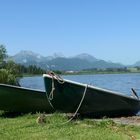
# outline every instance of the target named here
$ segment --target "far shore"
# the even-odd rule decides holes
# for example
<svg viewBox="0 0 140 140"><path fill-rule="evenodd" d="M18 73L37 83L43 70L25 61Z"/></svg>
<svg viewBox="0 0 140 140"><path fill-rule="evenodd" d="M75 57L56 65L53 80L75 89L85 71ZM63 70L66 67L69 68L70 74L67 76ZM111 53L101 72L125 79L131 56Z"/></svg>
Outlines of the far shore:
<svg viewBox="0 0 140 140"><path fill-rule="evenodd" d="M76 72L78 71L73 71L73 73L65 72L63 72L60 74L57 75L90 75L103 74L134 74L138 73L139 75L140 72L84 72L80 71ZM37 76L41 76L44 74L23 74L21 78L24 77L32 77ZM57 73L56 72L56 74L57 74Z"/></svg>

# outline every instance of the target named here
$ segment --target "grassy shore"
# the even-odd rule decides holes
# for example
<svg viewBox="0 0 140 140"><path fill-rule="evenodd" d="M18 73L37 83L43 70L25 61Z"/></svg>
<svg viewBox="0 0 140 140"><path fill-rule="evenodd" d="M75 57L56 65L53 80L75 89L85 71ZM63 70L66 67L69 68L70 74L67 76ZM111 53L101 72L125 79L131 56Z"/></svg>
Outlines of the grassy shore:
<svg viewBox="0 0 140 140"><path fill-rule="evenodd" d="M7 139L13 140L18 139L23 140L28 139L41 140L39 139L54 140L86 140L90 139L101 140L131 140L140 139L140 127L136 126L123 125L114 123L111 119L102 119L99 121L97 121L93 119L86 119L88 118L82 119L78 119L71 121L73 122L66 123L64 122L67 122L68 118L65 114L56 113L47 115L46 113L45 118L46 122L41 124L37 123L37 119L40 114L26 114L18 116L10 117L9 115L5 115L1 112L0 119L0 139L4 139L9 140Z"/></svg>

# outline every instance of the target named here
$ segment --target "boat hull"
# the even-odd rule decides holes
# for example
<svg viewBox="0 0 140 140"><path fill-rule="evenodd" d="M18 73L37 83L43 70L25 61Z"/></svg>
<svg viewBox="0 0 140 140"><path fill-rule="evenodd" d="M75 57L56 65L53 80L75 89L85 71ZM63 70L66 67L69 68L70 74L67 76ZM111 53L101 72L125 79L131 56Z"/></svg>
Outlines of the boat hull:
<svg viewBox="0 0 140 140"><path fill-rule="evenodd" d="M53 110L48 101L47 96L46 98L46 93L43 91L36 90L20 87L8 85L2 84L0 84L0 110L8 111L13 112L43 112L41 111L49 112Z"/></svg>
<svg viewBox="0 0 140 140"><path fill-rule="evenodd" d="M52 81L52 76L46 75L46 74L42 77L44 77L45 86L48 97L51 92L52 88L52 82L53 80L55 89L53 92L53 98L51 101L52 104L55 109L64 112L74 113L77 109L85 92L85 96L81 106L78 112L78 113L83 114L95 116L116 116L133 115L137 113L140 109L140 100L133 97L131 97L119 94L115 92L92 86L89 86L75 82L67 80L66 81L65 79L63 84L61 83L55 78L54 77Z"/></svg>

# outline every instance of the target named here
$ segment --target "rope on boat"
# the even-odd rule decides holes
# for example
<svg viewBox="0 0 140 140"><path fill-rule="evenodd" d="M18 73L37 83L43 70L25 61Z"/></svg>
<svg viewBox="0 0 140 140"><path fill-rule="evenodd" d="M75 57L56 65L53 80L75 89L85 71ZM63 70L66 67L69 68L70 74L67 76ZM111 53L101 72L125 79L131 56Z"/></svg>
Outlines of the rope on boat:
<svg viewBox="0 0 140 140"><path fill-rule="evenodd" d="M50 99L48 100L53 100L54 92L55 89L54 84L54 78L52 76L52 89L50 93L48 98Z"/></svg>
<svg viewBox="0 0 140 140"><path fill-rule="evenodd" d="M56 78L56 79L60 84L64 84L64 80L58 75L51 71L50 70L49 75L52 76L52 89L50 93L48 98L50 99L48 100L53 100L55 87L54 82L54 78Z"/></svg>
<svg viewBox="0 0 140 140"><path fill-rule="evenodd" d="M77 114L82 104L85 97L88 86L88 83L85 87L85 89L83 93L83 95L79 104L75 112L69 120L63 123L64 124L71 122L75 117Z"/></svg>
<svg viewBox="0 0 140 140"><path fill-rule="evenodd" d="M58 75L57 75L53 72L52 71L48 73L50 74L48 75L52 76L52 89L50 93L48 98L49 98L50 101L53 100L55 87L54 82L54 78L56 78L56 79L60 84L64 84L65 81ZM85 97L88 86L88 83L85 87L83 94L83 95L77 108L75 112L69 120L61 124L66 124L70 122L74 119L78 112L82 104Z"/></svg>

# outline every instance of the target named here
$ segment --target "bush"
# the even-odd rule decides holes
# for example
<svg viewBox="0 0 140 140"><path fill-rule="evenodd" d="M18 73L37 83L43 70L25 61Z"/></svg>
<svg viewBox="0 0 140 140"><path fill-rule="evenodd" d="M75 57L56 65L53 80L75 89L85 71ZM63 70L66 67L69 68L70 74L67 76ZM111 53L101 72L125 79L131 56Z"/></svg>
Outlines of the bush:
<svg viewBox="0 0 140 140"><path fill-rule="evenodd" d="M14 85L19 85L17 80L16 77L7 70L5 69L0 69L0 83Z"/></svg>

